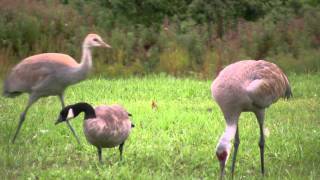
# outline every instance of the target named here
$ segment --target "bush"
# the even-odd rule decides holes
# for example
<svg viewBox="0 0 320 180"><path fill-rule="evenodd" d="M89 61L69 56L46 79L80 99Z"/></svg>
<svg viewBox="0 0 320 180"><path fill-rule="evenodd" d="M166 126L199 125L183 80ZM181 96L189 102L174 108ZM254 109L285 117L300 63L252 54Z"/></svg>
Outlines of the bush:
<svg viewBox="0 0 320 180"><path fill-rule="evenodd" d="M167 44L167 48L160 54L159 60L160 58L159 66L159 68L158 66L160 72L166 72L170 74L177 75L179 75L185 73L189 64L189 55L188 51L183 48L173 41L174 42L170 42Z"/></svg>

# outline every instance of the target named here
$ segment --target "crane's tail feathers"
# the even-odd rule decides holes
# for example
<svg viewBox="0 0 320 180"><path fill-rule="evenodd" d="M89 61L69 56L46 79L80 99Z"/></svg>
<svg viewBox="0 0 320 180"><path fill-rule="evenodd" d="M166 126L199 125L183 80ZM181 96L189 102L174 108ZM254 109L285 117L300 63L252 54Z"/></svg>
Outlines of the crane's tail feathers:
<svg viewBox="0 0 320 180"><path fill-rule="evenodd" d="M289 98L293 97L292 90L291 92L291 88L288 84L286 91L285 92L285 96L284 97L285 99L289 99Z"/></svg>
<svg viewBox="0 0 320 180"><path fill-rule="evenodd" d="M3 86L3 90L2 95L5 97L15 97L20 95L21 93L22 95L22 92L16 91L10 91L9 88L9 84L7 78L4 82Z"/></svg>
<svg viewBox="0 0 320 180"><path fill-rule="evenodd" d="M13 98L22 94L21 92L10 92L4 91L3 94L4 97L8 97Z"/></svg>

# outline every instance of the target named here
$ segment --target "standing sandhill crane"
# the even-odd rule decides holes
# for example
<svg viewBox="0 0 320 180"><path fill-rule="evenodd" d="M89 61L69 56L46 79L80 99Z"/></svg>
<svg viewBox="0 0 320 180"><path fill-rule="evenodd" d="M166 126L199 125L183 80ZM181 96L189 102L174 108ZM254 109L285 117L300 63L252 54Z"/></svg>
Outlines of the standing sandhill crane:
<svg viewBox="0 0 320 180"><path fill-rule="evenodd" d="M3 95L7 97L15 97L25 92L29 94L29 98L28 103L24 111L21 113L19 123L12 141L13 144L17 136L26 116L28 110L34 102L35 103L40 97L54 96L58 96L61 102L62 108L65 108L64 97L64 90L70 85L78 83L80 81L85 79L92 66L91 47L104 47L111 48L111 46L105 43L99 35L95 34L88 34L84 40L82 47L82 57L80 65L73 58L65 54L55 53L44 53L28 57L23 60L13 68L4 82ZM68 121L67 124L79 143L79 140Z"/></svg>
<svg viewBox="0 0 320 180"><path fill-rule="evenodd" d="M67 106L61 111L58 119L56 124L66 121L77 116L82 112L85 113L83 126L85 135L88 142L97 147L99 161L102 162L102 148L111 148L119 146L120 160L122 160L122 156L123 148L125 142L129 135L131 130L134 126L128 117L133 115L127 112L124 108L119 105L111 105L109 106L105 105L101 105L95 108L93 108L89 103L81 102L76 104Z"/></svg>
<svg viewBox="0 0 320 180"><path fill-rule="evenodd" d="M263 60L243 60L230 65L225 68L212 83L211 88L212 95L218 104L223 113L226 123L226 128L224 133L221 137L217 146L216 155L220 162L221 174L221 178L224 176L225 166L229 156L231 148L231 141L234 137L234 152L232 162L231 171L233 176L238 147L240 143L238 127L238 122L241 112L253 112L258 120L260 131L260 139L259 143L261 163L261 171L264 175L264 144L265 142L263 129L265 109L280 98L290 98L292 94L288 79L286 76L277 65Z"/></svg>

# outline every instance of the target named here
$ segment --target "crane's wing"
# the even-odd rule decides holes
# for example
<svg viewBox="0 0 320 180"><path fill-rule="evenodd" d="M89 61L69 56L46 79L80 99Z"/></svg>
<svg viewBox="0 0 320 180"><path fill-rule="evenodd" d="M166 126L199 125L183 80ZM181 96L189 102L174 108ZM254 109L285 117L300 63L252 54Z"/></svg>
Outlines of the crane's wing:
<svg viewBox="0 0 320 180"><path fill-rule="evenodd" d="M50 76L54 76L54 73L57 73L64 68L73 67L77 67L78 63L68 55L55 53L44 53L46 54L41 54L29 57L25 59L15 66L11 71L4 83L4 94L7 95L24 92L29 92L35 87L39 85L39 84Z"/></svg>
<svg viewBox="0 0 320 180"><path fill-rule="evenodd" d="M284 73L282 72L280 68L275 65L275 64L260 60L261 61L257 61L257 65L252 69L253 73L249 73L253 75L250 77L250 81L246 89L254 105L263 108L267 107L278 100L278 99L282 97L284 98L288 98L292 95L291 90L288 79Z"/></svg>

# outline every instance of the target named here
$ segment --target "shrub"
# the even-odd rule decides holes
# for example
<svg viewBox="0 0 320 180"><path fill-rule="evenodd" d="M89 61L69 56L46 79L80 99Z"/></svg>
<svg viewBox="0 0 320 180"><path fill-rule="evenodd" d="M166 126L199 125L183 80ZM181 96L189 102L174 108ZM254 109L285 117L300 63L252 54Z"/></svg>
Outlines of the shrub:
<svg viewBox="0 0 320 180"><path fill-rule="evenodd" d="M174 42L170 42L167 44L167 48L162 52L161 53L159 58L160 60L158 68L159 68L159 71L164 72L175 75L183 74L183 72L186 72L188 65L189 59L189 55L188 51L183 48L176 43L178 42L172 41Z"/></svg>

